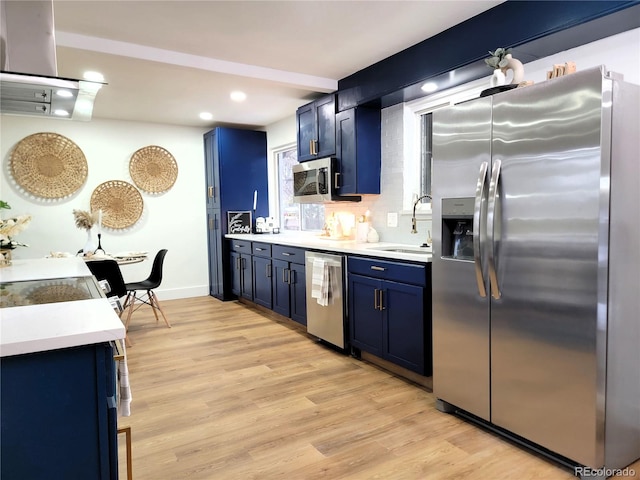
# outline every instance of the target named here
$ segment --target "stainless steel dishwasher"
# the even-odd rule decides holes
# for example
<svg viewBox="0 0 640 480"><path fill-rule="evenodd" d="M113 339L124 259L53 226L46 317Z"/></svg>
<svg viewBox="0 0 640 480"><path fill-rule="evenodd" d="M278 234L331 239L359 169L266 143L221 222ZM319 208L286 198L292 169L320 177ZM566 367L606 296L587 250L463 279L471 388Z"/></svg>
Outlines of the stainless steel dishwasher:
<svg viewBox="0 0 640 480"><path fill-rule="evenodd" d="M345 333L345 294L343 286L343 273L344 257L340 255L335 255L306 251L305 255L307 320L307 332L339 348L344 349L346 344ZM330 268L333 279L331 283L332 295L326 306L321 305L318 298L313 296L314 285L313 278L314 262L321 261Z"/></svg>

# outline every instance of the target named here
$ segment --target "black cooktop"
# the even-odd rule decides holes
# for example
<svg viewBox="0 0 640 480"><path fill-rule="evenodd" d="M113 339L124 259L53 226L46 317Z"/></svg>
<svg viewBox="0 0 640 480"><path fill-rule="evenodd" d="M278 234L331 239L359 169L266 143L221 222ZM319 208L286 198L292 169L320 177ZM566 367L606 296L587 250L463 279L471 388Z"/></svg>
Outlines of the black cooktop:
<svg viewBox="0 0 640 480"><path fill-rule="evenodd" d="M0 308L44 304L101 298L101 292L94 279L89 277L77 277L0 283Z"/></svg>

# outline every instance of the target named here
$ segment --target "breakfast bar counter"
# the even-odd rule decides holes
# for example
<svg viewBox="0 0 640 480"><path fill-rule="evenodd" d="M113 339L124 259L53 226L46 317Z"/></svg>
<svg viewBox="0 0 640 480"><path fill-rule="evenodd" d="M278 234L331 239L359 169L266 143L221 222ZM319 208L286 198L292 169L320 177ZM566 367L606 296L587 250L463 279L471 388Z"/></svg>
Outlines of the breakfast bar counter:
<svg viewBox="0 0 640 480"><path fill-rule="evenodd" d="M11 266L0 269L0 353L1 357L107 342L125 338L125 329L120 319L95 283L84 261L80 257L66 258L15 260ZM63 301L64 295L68 295L71 300ZM86 292L75 285L86 286Z"/></svg>

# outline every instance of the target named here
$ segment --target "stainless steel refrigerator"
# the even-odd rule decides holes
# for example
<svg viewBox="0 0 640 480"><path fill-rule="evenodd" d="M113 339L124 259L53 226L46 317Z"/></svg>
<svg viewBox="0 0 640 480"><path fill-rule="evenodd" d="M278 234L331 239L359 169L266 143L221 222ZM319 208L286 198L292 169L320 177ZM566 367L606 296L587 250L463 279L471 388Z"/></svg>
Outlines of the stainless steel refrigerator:
<svg viewBox="0 0 640 480"><path fill-rule="evenodd" d="M600 67L474 100L433 112L433 222L434 234L433 277L433 388L440 410L459 412L513 437L569 465L579 464L593 468L622 468L640 457L640 87L625 82Z"/></svg>

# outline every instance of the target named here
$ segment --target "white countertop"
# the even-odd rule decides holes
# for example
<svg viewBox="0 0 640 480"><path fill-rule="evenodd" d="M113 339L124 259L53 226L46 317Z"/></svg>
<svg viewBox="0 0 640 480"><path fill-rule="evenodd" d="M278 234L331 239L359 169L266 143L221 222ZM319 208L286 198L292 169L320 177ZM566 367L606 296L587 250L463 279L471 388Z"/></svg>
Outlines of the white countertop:
<svg viewBox="0 0 640 480"><path fill-rule="evenodd" d="M56 278L78 277L91 275L90 271L81 257L69 257L67 258L41 258L33 259L13 260L11 266L0 268L0 282L12 282L30 280L40 280Z"/></svg>
<svg viewBox="0 0 640 480"><path fill-rule="evenodd" d="M373 243L357 243L353 240L336 240L311 234L295 234L286 233L282 234L227 234L226 238L285 245L341 253L363 255L394 260L403 260L424 263L431 263L431 254L391 251L382 249L392 248L403 249L418 249L430 252L432 248L424 249L419 246L385 242Z"/></svg>
<svg viewBox="0 0 640 480"><path fill-rule="evenodd" d="M71 347L105 342L125 338L124 325L106 298L95 299L2 308L0 310L0 353L2 357ZM81 258L34 259L13 261L12 266L0 269L0 282L8 282L59 278L91 276L90 272Z"/></svg>

